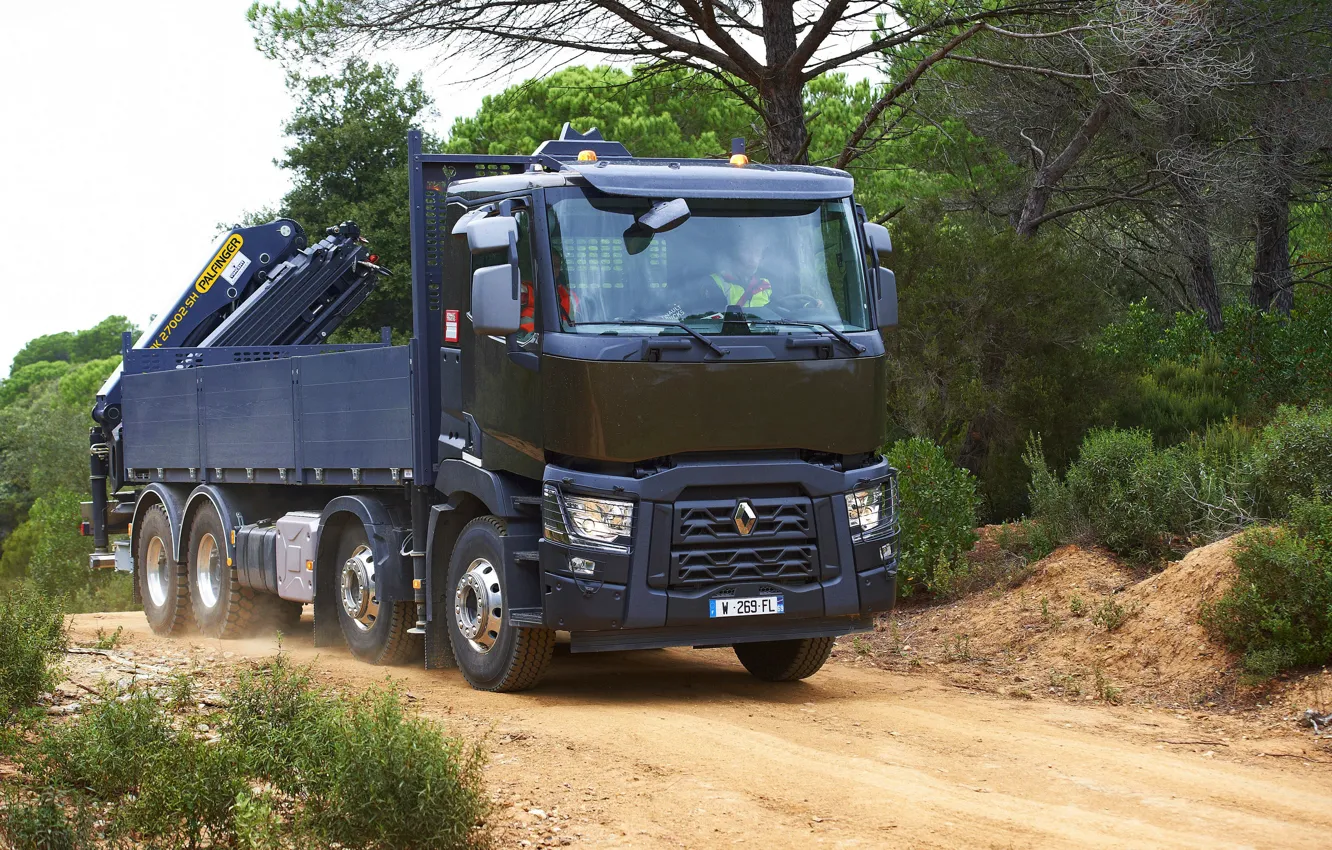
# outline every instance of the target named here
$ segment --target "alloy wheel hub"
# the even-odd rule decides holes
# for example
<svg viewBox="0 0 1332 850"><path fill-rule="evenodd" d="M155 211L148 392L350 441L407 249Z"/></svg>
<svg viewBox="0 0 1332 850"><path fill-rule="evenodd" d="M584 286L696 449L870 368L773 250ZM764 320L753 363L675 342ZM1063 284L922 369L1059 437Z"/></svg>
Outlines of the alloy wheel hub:
<svg viewBox="0 0 1332 850"><path fill-rule="evenodd" d="M372 627L378 615L379 606L375 584L375 564L372 550L366 545L359 545L344 563L341 576L341 600L344 611L360 630L365 631Z"/></svg>
<svg viewBox="0 0 1332 850"><path fill-rule="evenodd" d="M503 607L501 586L498 572L488 560L480 558L473 561L459 582L455 591L455 614L459 630L475 651L483 654L489 651L498 640L503 622Z"/></svg>

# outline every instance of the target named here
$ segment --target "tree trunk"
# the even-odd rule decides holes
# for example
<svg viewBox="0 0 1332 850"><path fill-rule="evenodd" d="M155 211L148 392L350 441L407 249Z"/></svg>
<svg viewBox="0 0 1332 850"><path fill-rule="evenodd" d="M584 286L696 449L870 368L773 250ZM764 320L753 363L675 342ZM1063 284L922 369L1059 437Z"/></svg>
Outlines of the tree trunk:
<svg viewBox="0 0 1332 850"><path fill-rule="evenodd" d="M788 70L787 65L797 48L797 30L795 25L793 0L762 0L763 34L766 52L766 72L772 75L760 81L759 92L767 137L766 142L770 161L775 164L807 164L809 138L803 99L804 84L799 69Z"/></svg>
<svg viewBox="0 0 1332 850"><path fill-rule="evenodd" d="M1055 188L1086 151L1102 128L1113 110L1115 97L1111 94L1104 94L1083 121L1066 147L1052 159L1044 158L1038 167L1033 183L1026 196L1016 227L1018 235L1025 239L1034 237L1039 227Z"/></svg>
<svg viewBox="0 0 1332 850"><path fill-rule="evenodd" d="M1289 314L1293 306L1293 275L1290 262L1289 231L1290 180L1279 153L1271 158L1275 165L1272 182L1259 203L1255 224L1256 252L1250 294L1250 302L1255 308ZM1263 144L1264 152L1269 152L1270 144Z"/></svg>
<svg viewBox="0 0 1332 850"><path fill-rule="evenodd" d="M1203 312L1207 326L1213 332L1219 332L1223 327L1220 296L1214 268L1209 230L1209 217L1202 197L1186 178L1176 175L1172 179L1183 206L1180 237L1186 266L1185 289L1190 303L1194 308Z"/></svg>
<svg viewBox="0 0 1332 850"><path fill-rule="evenodd" d="M774 86L761 92L767 135L767 147L770 161L775 164L807 164L809 139L803 103L803 85L798 82L794 85Z"/></svg>

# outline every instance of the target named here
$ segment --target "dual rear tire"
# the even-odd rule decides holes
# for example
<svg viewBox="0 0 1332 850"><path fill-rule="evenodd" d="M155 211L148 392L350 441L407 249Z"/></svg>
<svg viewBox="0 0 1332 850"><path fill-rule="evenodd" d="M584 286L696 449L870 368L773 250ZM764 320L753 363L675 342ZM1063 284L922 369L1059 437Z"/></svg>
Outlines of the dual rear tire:
<svg viewBox="0 0 1332 850"><path fill-rule="evenodd" d="M203 637L227 639L249 636L264 627L290 633L299 625L301 605L239 585L233 565L228 564L225 531L215 508L209 503L198 507L182 537L187 550L184 564L177 560L170 521L162 504L152 505L139 523L136 578L146 617L153 632L162 635L179 634L192 624Z"/></svg>

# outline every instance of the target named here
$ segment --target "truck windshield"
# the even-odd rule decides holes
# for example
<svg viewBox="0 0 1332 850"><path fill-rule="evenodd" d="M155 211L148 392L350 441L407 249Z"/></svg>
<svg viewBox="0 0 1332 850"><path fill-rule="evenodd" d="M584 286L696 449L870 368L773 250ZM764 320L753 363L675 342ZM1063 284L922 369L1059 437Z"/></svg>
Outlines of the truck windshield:
<svg viewBox="0 0 1332 850"><path fill-rule="evenodd" d="M547 216L562 330L573 333L625 333L651 335L692 332L710 334L734 333L810 334L811 324L839 331L858 331L870 328L862 266L850 200L812 201L689 199L690 218L673 230L648 236L630 226L659 199L595 197L575 189L550 192Z"/></svg>

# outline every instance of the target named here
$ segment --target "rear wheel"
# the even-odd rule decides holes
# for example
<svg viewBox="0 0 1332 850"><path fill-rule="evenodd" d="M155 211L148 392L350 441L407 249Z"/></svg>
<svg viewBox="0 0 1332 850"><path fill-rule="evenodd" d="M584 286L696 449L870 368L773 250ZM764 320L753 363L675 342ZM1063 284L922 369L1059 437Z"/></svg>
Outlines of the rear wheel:
<svg viewBox="0 0 1332 850"><path fill-rule="evenodd" d="M221 520L212 502L205 502L196 512L190 526L188 556L190 597L196 624L201 634L207 637L230 639L245 636L252 628L257 599L254 590L240 585L233 567L228 564L225 531Z"/></svg>
<svg viewBox="0 0 1332 850"><path fill-rule="evenodd" d="M505 604L502 574L503 548L501 539L507 531L503 521L490 515L471 521L460 534L450 560L447 585L451 592L445 601L449 635L459 668L470 685L478 690L504 692L525 690L536 685L550 663L555 643L555 630L539 628L517 628L510 622Z"/></svg>
<svg viewBox="0 0 1332 850"><path fill-rule="evenodd" d="M137 561L138 581L145 615L154 633L161 635L171 635L181 631L190 618L190 599L186 567L177 562L172 541L171 525L165 510L159 503L149 508L139 523Z"/></svg>
<svg viewBox="0 0 1332 850"><path fill-rule="evenodd" d="M819 670L829 657L835 641L834 637L823 637L791 640L735 644L733 648L742 665L755 677L767 681L792 681L806 678Z"/></svg>
<svg viewBox="0 0 1332 850"><path fill-rule="evenodd" d="M415 624L415 606L413 601L390 602L382 598L377 580L375 555L360 520L351 520L343 527L339 536L333 566L337 571L336 579L338 618L345 639L353 655L366 663L386 665L397 664L424 657L420 636L407 633Z"/></svg>

